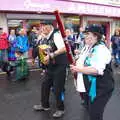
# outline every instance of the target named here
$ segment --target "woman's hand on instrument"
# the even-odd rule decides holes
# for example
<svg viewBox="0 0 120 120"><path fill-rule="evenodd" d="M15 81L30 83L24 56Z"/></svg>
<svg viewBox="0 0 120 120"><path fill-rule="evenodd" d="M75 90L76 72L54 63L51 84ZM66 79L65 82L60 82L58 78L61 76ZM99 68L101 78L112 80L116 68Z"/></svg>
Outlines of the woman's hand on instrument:
<svg viewBox="0 0 120 120"><path fill-rule="evenodd" d="M80 50L76 49L74 51L75 56L76 54L77 56L80 52Z"/></svg>
<svg viewBox="0 0 120 120"><path fill-rule="evenodd" d="M70 69L72 73L79 72L80 72L80 67L76 66L71 64L70 67Z"/></svg>

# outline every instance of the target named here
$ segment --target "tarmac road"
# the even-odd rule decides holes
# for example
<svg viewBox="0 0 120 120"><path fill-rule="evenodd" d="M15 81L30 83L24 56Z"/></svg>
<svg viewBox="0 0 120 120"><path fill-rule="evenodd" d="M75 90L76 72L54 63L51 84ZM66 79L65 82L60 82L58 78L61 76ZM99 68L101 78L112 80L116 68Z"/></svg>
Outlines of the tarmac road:
<svg viewBox="0 0 120 120"><path fill-rule="evenodd" d="M6 80L6 78L5 74L1 74L0 77L0 120L55 120L52 118L52 114L55 110L55 101L53 93L51 91L50 101L52 110L48 112L34 112L32 108L34 104L38 104L40 101L40 91L41 83L44 79L44 76L41 76L41 72L40 70L36 70L30 72L29 80L25 81L17 82L11 82ZM75 90L73 83L72 76L69 74L68 78L66 82L66 88L65 101L65 105L66 109L65 114L62 118L59 118L59 120L88 120L88 115L85 109L81 104L80 98L78 93ZM115 91L114 89L113 95L108 104L105 110L104 115L104 120L120 120L120 68L116 68L118 69L114 69L115 87Z"/></svg>

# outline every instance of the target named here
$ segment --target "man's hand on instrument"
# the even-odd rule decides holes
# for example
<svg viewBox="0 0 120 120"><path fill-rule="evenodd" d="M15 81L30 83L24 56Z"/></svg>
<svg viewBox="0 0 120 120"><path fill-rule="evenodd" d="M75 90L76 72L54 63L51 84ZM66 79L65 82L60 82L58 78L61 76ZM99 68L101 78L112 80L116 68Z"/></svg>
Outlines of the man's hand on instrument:
<svg viewBox="0 0 120 120"><path fill-rule="evenodd" d="M55 55L55 53L53 52L49 54L50 58L50 59L54 59Z"/></svg>
<svg viewBox="0 0 120 120"><path fill-rule="evenodd" d="M44 63L45 65L49 64L50 58L50 56L48 55L44 57Z"/></svg>

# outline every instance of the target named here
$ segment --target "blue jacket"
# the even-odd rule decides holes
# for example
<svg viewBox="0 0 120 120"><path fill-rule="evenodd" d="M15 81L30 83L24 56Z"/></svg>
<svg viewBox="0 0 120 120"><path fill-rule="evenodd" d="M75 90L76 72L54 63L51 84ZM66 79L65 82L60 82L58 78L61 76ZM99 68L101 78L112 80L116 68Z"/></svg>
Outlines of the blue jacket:
<svg viewBox="0 0 120 120"><path fill-rule="evenodd" d="M17 49L18 49L22 52L24 52L28 51L29 47L28 38L25 34L24 36L20 35L21 36L17 36L17 41L16 45Z"/></svg>

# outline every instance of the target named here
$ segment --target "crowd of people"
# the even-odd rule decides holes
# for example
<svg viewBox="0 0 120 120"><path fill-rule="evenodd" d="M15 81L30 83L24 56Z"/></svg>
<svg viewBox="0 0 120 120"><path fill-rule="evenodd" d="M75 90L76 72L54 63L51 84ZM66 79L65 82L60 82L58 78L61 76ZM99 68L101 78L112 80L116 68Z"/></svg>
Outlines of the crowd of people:
<svg viewBox="0 0 120 120"><path fill-rule="evenodd" d="M49 99L51 88L52 88L55 96L56 104L56 110L54 114L53 112L53 117L58 118L63 116L65 112L65 107L64 103L63 94L65 95L65 90L66 68L69 67L72 73L77 73L77 78L75 81L76 90L80 93L80 97L84 102L85 108L89 111L90 120L103 120L103 115L104 109L106 105L112 94L114 87L114 83L112 75L111 61L112 57L110 51L103 40L103 32L101 26L94 24L86 26L85 31L81 26L78 33L79 34L74 34L73 30L68 28L65 30L68 41L71 47L71 49L76 61L75 65L69 63L66 52L66 48L63 39L59 30L54 28L52 24L46 24L38 30L34 26L28 37L24 29L20 29L18 37L15 34L15 30L11 30L8 37L6 33L4 33L2 28L0 28L0 57L1 67L3 61L10 61L10 64L16 63L14 66L19 69L16 69L16 73L24 73L24 75L17 75L19 80L23 76L28 76L28 72L26 58L28 58L28 52L29 48L32 48L32 59L33 65L37 56L39 59L39 66L44 69L45 75L45 79L41 85L41 103L33 106L33 109L39 111L46 111L50 110L50 106ZM118 43L118 32L117 30L111 40L112 42L113 54L118 64L118 60L115 55L119 56L119 46L117 50L114 44ZM103 57L100 57L102 53ZM8 74L9 76L9 71Z"/></svg>
<svg viewBox="0 0 120 120"><path fill-rule="evenodd" d="M28 71L28 67L26 63L27 63L26 60L28 56L28 52L29 48L28 38L24 29L20 29L19 31L19 35L17 37L15 34L15 30L10 30L10 34L8 36L3 30L3 28L0 28L0 66L4 72L7 72L8 78L9 80L11 76L11 71L13 71L13 68L16 68L15 71L16 76L14 80L23 79L27 73L29 73L25 71ZM26 74L24 74L25 72Z"/></svg>

